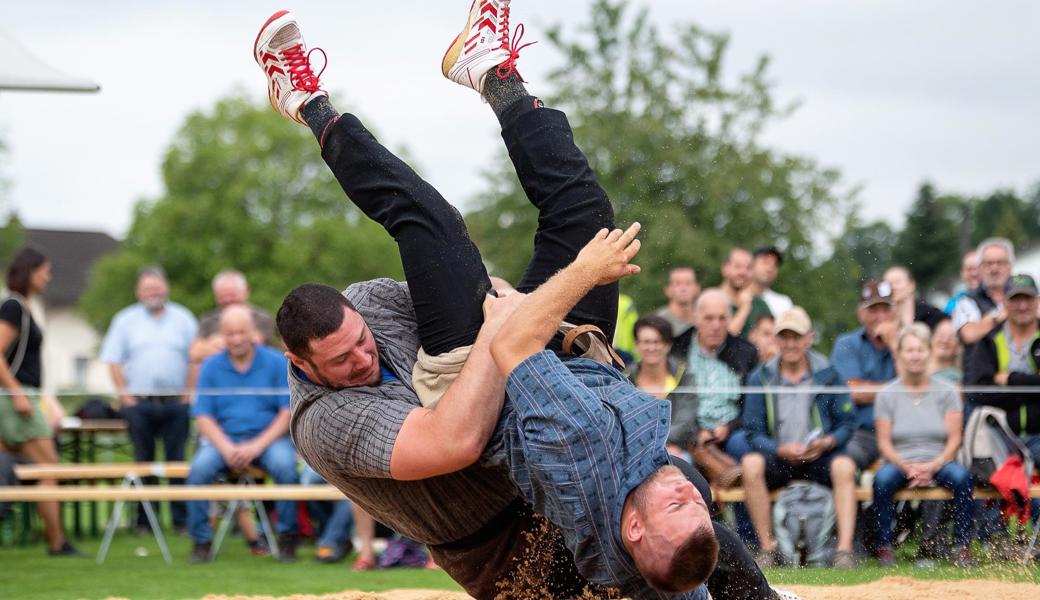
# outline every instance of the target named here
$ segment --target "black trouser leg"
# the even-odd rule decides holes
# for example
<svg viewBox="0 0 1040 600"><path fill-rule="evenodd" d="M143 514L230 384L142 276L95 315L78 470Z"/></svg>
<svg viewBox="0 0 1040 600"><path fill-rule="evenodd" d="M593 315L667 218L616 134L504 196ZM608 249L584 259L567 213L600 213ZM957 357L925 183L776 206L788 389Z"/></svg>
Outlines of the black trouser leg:
<svg viewBox="0 0 1040 600"><path fill-rule="evenodd" d="M523 114L503 130L502 135L520 182L529 199L539 211L539 216L532 259L517 288L520 292L530 292L573 261L581 249L601 228L614 228L613 209L605 192L599 185L582 151L575 145L571 129L564 113L549 108L540 108ZM617 315L618 285L596 287L573 308L567 317L567 321L580 324L591 323L603 330L608 340L612 339Z"/></svg>
<svg viewBox="0 0 1040 600"><path fill-rule="evenodd" d="M483 321L482 303L491 286L478 250L470 239L461 215L430 185L377 141L354 115L345 114L328 127L323 143L322 156L354 204L369 217L382 225L397 242L417 321L420 340L427 353L434 355L473 343Z"/></svg>
<svg viewBox="0 0 1040 600"><path fill-rule="evenodd" d="M131 442L135 462L151 462L155 460L155 449L156 429L154 415L154 406L150 400L138 398L136 404L122 409L122 415L127 422L128 432ZM145 528L149 526L148 521L143 509L138 506L136 523L138 527ZM144 483L153 483L149 479L145 478Z"/></svg>
<svg viewBox="0 0 1040 600"><path fill-rule="evenodd" d="M161 406L163 410L162 435L166 461L184 461L186 444L190 428L189 406L179 401ZM172 521L175 527L187 527L187 504L182 501L172 501L170 505ZM169 481L171 485L184 485L184 478L171 478Z"/></svg>
<svg viewBox="0 0 1040 600"><path fill-rule="evenodd" d="M716 568L705 584L714 599L719 600L773 600L775 594L751 554L738 535L724 524L713 521L714 530L719 544L719 556Z"/></svg>

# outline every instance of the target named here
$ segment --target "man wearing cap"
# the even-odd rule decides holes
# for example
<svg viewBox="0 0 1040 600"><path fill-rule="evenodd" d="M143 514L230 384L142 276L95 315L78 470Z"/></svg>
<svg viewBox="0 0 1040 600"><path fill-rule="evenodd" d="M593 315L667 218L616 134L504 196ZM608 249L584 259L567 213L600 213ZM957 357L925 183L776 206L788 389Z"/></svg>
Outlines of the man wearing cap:
<svg viewBox="0 0 1040 600"><path fill-rule="evenodd" d="M777 292L771 289L776 280L783 261L783 254L774 246L756 248L753 254L752 271L752 286L755 292L763 300L774 317L781 315L793 306L793 302L789 296Z"/></svg>
<svg viewBox="0 0 1040 600"><path fill-rule="evenodd" d="M743 479L747 507L760 544L758 560L761 566L774 566L777 561L776 544L772 531L769 490L781 487L796 479L807 479L832 488L837 518L838 542L833 565L842 569L855 566L852 550L857 504L855 494L856 465L842 450L853 434L856 424L852 399L848 393L824 393L819 388L844 385L844 380L823 355L811 350L814 337L811 320L803 308L795 306L778 316L775 327L780 353L777 357L756 369L749 378L748 386L764 388L765 392L748 394L744 403L743 423L752 452L742 457Z"/></svg>
<svg viewBox="0 0 1040 600"><path fill-rule="evenodd" d="M830 363L852 390L851 396L854 403L857 428L844 450L860 469L865 469L875 462L879 456L874 427L874 416L873 403L878 388L895 378L896 374L891 349L894 344L898 327L891 286L886 282L878 280L870 280L861 287L857 317L862 326L857 330L839 336L835 343Z"/></svg>
<svg viewBox="0 0 1040 600"><path fill-rule="evenodd" d="M968 385L1027 386L1040 386L1040 377L1037 366L1040 362L1040 325L1037 320L1038 292L1035 280L1029 275L1020 274L1009 278L1003 291L1007 313L1006 321L989 332L978 344L968 361L965 380ZM1017 432L1030 450L1036 464L1040 464L1040 394L1032 393L972 394L971 400L977 404L994 406L1006 410L1008 423L1012 431Z"/></svg>

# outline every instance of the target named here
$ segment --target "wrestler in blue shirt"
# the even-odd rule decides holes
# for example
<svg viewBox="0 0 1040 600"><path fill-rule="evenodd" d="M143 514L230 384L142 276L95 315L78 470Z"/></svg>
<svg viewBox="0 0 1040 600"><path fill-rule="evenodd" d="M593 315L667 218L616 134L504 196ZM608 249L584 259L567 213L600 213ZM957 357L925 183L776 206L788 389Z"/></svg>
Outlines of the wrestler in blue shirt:
<svg viewBox="0 0 1040 600"><path fill-rule="evenodd" d="M491 350L499 370L507 376L507 399L488 458L508 461L515 482L533 507L559 526L581 574L593 583L614 587L635 600L676 597L701 600L708 596L703 584L714 568L718 549L707 506L695 487L678 468L670 465L665 447L670 421L669 403L639 391L614 368L583 358L562 359L544 348L569 310L596 285L604 285L639 270L628 262L638 250L638 223L625 232L602 230L569 266L524 299L493 340Z"/></svg>

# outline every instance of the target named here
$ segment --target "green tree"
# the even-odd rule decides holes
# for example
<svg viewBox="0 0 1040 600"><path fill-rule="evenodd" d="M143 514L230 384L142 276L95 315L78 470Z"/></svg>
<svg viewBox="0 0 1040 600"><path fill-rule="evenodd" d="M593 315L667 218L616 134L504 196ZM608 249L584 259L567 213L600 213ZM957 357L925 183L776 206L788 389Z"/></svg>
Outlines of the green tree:
<svg viewBox="0 0 1040 600"><path fill-rule="evenodd" d="M546 102L567 112L577 140L614 205L618 223L642 222L644 247L638 261L644 273L622 284L645 312L663 303L661 288L671 265L687 264L696 268L704 284L718 284L720 262L732 246L774 244L787 255L778 289L791 291L814 315L832 299L827 286L839 285L830 275L813 288L793 287L816 277L821 263L816 244L832 242L827 232L843 221L852 204L851 195L837 192L839 173L818 167L812 160L766 148L759 142L765 126L788 115L793 107L777 105L771 94L767 74L768 60L762 56L750 71L735 78L722 73L729 37L688 24L677 26L676 37L664 36L651 22L646 8L630 14L626 3L601 0L592 5L590 22L573 36L556 27L548 30L548 42L562 54L561 66L550 73ZM489 186L466 221L493 270L515 281L528 261L536 217L506 161L488 175Z"/></svg>
<svg viewBox="0 0 1040 600"><path fill-rule="evenodd" d="M921 292L931 289L944 278L956 274L959 269L959 240L960 232L959 225L960 211L957 203L939 198L931 184L925 183L920 186L916 200L908 212L903 229L899 233L892 255L893 263L904 265L913 273Z"/></svg>
<svg viewBox="0 0 1040 600"><path fill-rule="evenodd" d="M158 199L138 203L122 250L99 261L81 305L93 324L103 329L116 311L132 301L135 274L143 265L158 264L168 271L172 298L197 313L212 309L211 278L221 269L232 267L246 272L253 290L253 302L271 311L277 308L285 294L303 281L319 281L342 288L356 280L380 276L401 277L401 269L395 244L382 228L367 219L349 202L323 162L310 131L290 124L265 105L257 105L239 94L220 100L211 110L190 115L167 150L161 169L166 192Z"/></svg>
<svg viewBox="0 0 1040 600"><path fill-rule="evenodd" d="M24 231L20 221L15 213L6 209L8 201L7 195L10 185L8 178L0 171L0 217L4 218L3 225L0 225L0 268L5 270L9 260L17 249L24 244ZM2 139L0 139L0 158L5 157L8 152L8 148Z"/></svg>
<svg viewBox="0 0 1040 600"><path fill-rule="evenodd" d="M972 239L973 244L977 244L987 237L995 236L1006 237L1018 246L1040 238L1040 202L1024 200L1011 190L998 190L975 203L972 217L974 224Z"/></svg>
<svg viewBox="0 0 1040 600"><path fill-rule="evenodd" d="M896 243L898 234L887 222L879 221L864 224L856 213L847 219L843 233L838 242L837 247L855 264L854 272L848 273L848 278L853 284L870 279L880 278L886 268L892 264L892 250Z"/></svg>

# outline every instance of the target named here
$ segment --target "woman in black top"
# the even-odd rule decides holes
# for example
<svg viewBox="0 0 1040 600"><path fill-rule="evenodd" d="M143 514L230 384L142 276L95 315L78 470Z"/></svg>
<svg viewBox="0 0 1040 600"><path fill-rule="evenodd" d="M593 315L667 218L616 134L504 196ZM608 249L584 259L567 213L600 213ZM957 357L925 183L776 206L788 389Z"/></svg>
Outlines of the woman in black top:
<svg viewBox="0 0 1040 600"><path fill-rule="evenodd" d="M0 398L0 445L6 450L14 453L34 463L55 463L59 461L51 430L41 411L37 394L30 392L42 386L41 350L43 337L42 332L29 311L28 301L32 296L43 292L51 278L49 261L40 253L30 248L23 248L14 256L7 271L6 284L10 294L0 305L0 347L3 351L0 361L0 385L3 389ZM38 510L44 522L49 554L56 556L79 554L65 539L61 525L59 504L55 502L39 502ZM40 480L40 485L57 485L55 480Z"/></svg>

